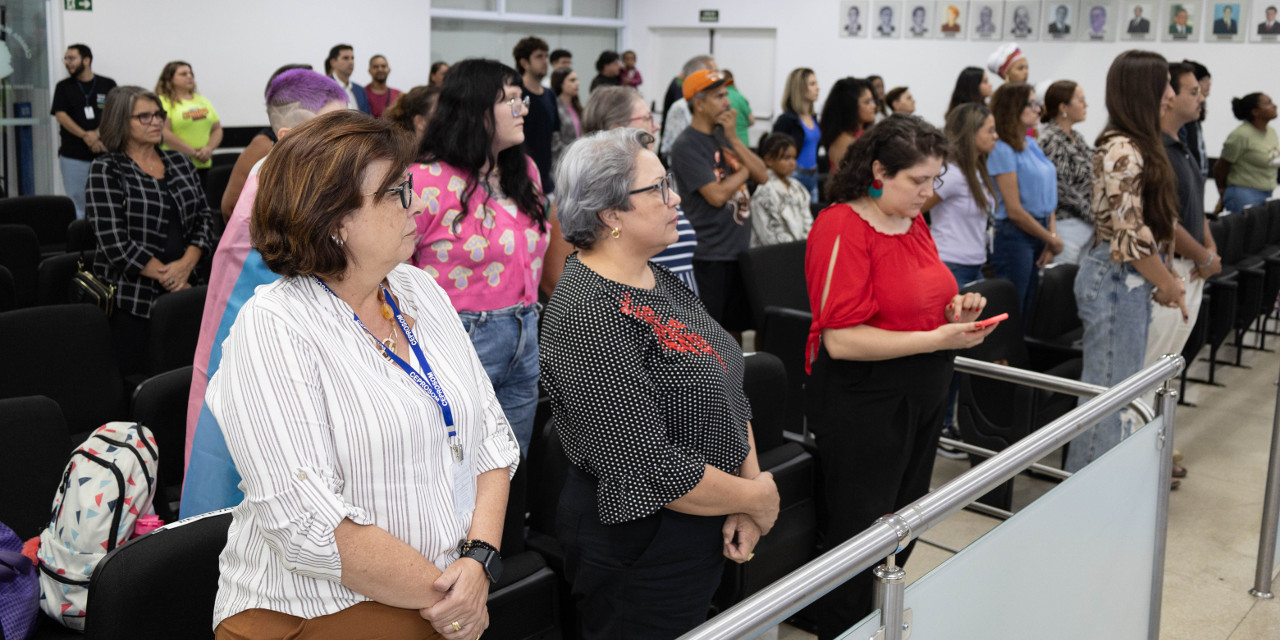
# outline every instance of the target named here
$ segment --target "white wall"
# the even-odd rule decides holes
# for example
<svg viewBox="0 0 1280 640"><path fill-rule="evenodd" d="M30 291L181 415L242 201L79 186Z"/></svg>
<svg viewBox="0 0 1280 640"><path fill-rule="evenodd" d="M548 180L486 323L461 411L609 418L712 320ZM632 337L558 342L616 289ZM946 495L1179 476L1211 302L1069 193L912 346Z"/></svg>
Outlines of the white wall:
<svg viewBox="0 0 1280 640"><path fill-rule="evenodd" d="M340 42L353 45L356 59L355 82L366 84L368 58L379 53L387 56L393 70L387 83L403 90L425 83L429 70L429 0L363 0L359 3L264 0L113 0L94 3L92 12L62 11L60 2L50 3L51 10L61 12L61 33L51 33L51 48L59 59L67 44L84 43L93 48L95 71L124 83L153 88L166 61L181 59L192 64L200 93L211 99L225 126L266 125L262 92L272 71L286 63L310 63L320 72L330 47Z"/></svg>
<svg viewBox="0 0 1280 640"><path fill-rule="evenodd" d="M691 3L686 0L638 0L631 3L623 46L637 51L639 68L645 73L646 95L655 95L674 76L677 69L653 69L645 65L659 58L650 29L678 27L717 28L776 28L775 101L761 112L777 112L786 75L795 66L813 67L825 92L839 77L878 74L885 78L886 87L909 85L917 104L917 114L940 125L956 78L965 65L983 66L996 45L987 42L848 39L838 37L839 0L725 0ZM1210 115L1205 124L1208 153L1216 157L1227 134L1238 124L1230 113L1230 98L1259 90L1280 98L1280 44L1175 43L1149 42L1140 47L1157 51L1174 61L1190 57L1208 66L1215 82L1207 105ZM1034 85L1046 80L1071 79L1083 85L1090 108L1088 120L1078 127L1090 140L1101 130L1107 117L1104 104L1106 71L1117 54L1134 47L1128 43L1066 43L1033 41L1020 43L1030 62L1030 80ZM700 9L719 9L719 24L698 23ZM752 61L718 59L719 66L740 69Z"/></svg>

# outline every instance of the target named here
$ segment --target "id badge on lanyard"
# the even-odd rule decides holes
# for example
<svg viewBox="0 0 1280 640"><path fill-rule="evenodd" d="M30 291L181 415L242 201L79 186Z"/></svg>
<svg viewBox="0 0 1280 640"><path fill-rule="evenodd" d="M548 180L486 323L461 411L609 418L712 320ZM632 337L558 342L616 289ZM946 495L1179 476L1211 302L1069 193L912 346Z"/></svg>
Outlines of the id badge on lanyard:
<svg viewBox="0 0 1280 640"><path fill-rule="evenodd" d="M475 509L475 478L470 461L465 454L455 426L451 406L445 395L444 390L392 296L383 288L384 299L392 309L395 317L422 369L421 374L402 358L384 346L383 354L406 373L419 388L439 405L446 428L450 463L453 485L455 515L461 519L469 518ZM378 341L354 312L352 317L366 333ZM336 293L317 277L315 281L337 298Z"/></svg>

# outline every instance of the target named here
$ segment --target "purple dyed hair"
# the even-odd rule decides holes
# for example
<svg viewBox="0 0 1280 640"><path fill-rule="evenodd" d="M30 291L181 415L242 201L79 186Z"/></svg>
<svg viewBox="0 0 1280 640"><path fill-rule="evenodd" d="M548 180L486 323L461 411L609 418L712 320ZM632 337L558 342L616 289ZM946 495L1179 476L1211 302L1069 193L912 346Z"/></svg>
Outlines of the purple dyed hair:
<svg viewBox="0 0 1280 640"><path fill-rule="evenodd" d="M280 74L271 84L266 94L266 102L268 107L297 103L300 108L313 112L317 112L331 102L347 102L348 94L336 81L314 71L303 69L293 69Z"/></svg>

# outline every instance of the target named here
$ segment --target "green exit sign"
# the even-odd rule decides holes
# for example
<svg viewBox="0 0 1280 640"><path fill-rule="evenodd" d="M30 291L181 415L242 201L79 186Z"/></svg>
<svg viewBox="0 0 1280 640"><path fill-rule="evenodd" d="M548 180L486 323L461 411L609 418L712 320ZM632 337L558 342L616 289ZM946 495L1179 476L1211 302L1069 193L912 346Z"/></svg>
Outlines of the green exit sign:
<svg viewBox="0 0 1280 640"><path fill-rule="evenodd" d="M710 10L700 10L699 15L699 21L706 23L719 23L719 11L714 9Z"/></svg>
<svg viewBox="0 0 1280 640"><path fill-rule="evenodd" d="M69 11L92 11L93 0L64 0L64 10Z"/></svg>

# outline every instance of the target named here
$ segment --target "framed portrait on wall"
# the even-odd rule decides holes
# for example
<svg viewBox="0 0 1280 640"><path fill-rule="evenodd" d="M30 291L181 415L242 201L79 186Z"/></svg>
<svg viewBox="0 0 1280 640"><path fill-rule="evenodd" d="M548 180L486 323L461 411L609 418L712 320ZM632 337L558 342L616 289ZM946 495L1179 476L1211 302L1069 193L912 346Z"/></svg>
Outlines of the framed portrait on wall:
<svg viewBox="0 0 1280 640"><path fill-rule="evenodd" d="M942 0L937 3L935 10L936 21L935 32L938 38L945 39L965 39L964 23L968 16L968 2L957 0Z"/></svg>
<svg viewBox="0 0 1280 640"><path fill-rule="evenodd" d="M1210 12L1206 14L1206 22L1211 21L1211 27L1206 37L1206 41L1223 42L1243 42L1248 29L1246 25L1241 22L1241 18L1247 16L1248 8L1248 0L1237 0L1229 2L1210 2Z"/></svg>
<svg viewBox="0 0 1280 640"><path fill-rule="evenodd" d="M1065 41L1077 39L1078 33L1084 27L1080 23L1078 10L1080 4L1075 0L1049 0L1044 3L1043 28L1044 39L1054 41Z"/></svg>
<svg viewBox="0 0 1280 640"><path fill-rule="evenodd" d="M982 40L1001 40L1003 36L1003 3L990 1L976 1L969 4L969 27L968 31L971 39Z"/></svg>
<svg viewBox="0 0 1280 640"><path fill-rule="evenodd" d="M1277 15L1277 11L1280 6L1280 1L1274 0L1260 0L1254 6L1253 19L1248 23L1251 40L1255 42L1280 42L1280 16Z"/></svg>
<svg viewBox="0 0 1280 640"><path fill-rule="evenodd" d="M1080 5L1080 18L1077 22L1077 29L1079 33L1079 40L1089 42L1109 42L1115 40L1117 14L1114 2L1107 0L1083 0Z"/></svg>
<svg viewBox="0 0 1280 640"><path fill-rule="evenodd" d="M909 0L904 6L903 34L905 38L912 39L926 38L931 37L933 30L934 1L925 2L914 0Z"/></svg>
<svg viewBox="0 0 1280 640"><path fill-rule="evenodd" d="M1023 0L1016 0L1005 3L1005 31L1008 37L1015 40L1033 40L1038 39L1040 27L1040 3Z"/></svg>
<svg viewBox="0 0 1280 640"><path fill-rule="evenodd" d="M899 26L901 6L901 2L876 1L873 6L872 22L868 26L873 38L895 38L900 37Z"/></svg>
<svg viewBox="0 0 1280 640"><path fill-rule="evenodd" d="M1166 13L1163 19L1161 32L1164 40L1169 41L1199 41L1203 27L1199 13L1200 5L1199 1L1181 1L1175 0L1166 4Z"/></svg>
<svg viewBox="0 0 1280 640"><path fill-rule="evenodd" d="M1150 41L1155 39L1159 15L1159 2L1141 2L1125 1L1123 5L1122 13L1117 19L1116 29L1121 39L1131 41Z"/></svg>
<svg viewBox="0 0 1280 640"><path fill-rule="evenodd" d="M866 38L869 30L867 26L868 10L869 3L864 0L845 0L840 3L840 9L838 17L839 31L839 36L843 38Z"/></svg>

